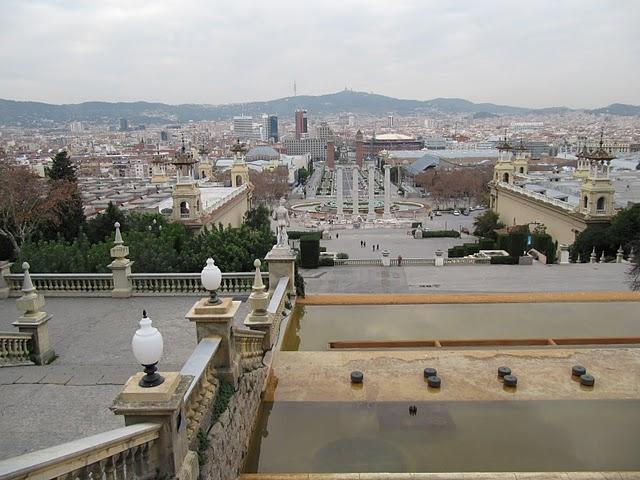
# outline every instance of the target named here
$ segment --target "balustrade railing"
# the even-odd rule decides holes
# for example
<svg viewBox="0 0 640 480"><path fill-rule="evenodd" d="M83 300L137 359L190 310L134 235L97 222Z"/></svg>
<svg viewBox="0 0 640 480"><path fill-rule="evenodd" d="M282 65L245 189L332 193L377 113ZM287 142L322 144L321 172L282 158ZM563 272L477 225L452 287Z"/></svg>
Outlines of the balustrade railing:
<svg viewBox="0 0 640 480"><path fill-rule="evenodd" d="M468 258L463 257L459 258L445 258L444 261L445 265L490 265L490 258L478 258L472 257Z"/></svg>
<svg viewBox="0 0 640 480"><path fill-rule="evenodd" d="M213 365L213 359L221 343L221 336L210 336L201 340L194 351L181 370L181 375L191 375L193 379L184 397L187 434L189 445L193 446L196 439L196 435L201 426L206 432L211 424L212 409L219 382L215 376L215 369Z"/></svg>
<svg viewBox="0 0 640 480"><path fill-rule="evenodd" d="M28 333L24 333L18 332L14 333L10 332L0 332L0 367L7 366L32 365L35 363L30 359L32 335Z"/></svg>
<svg viewBox="0 0 640 480"><path fill-rule="evenodd" d="M499 182L498 185L503 188L530 198L536 199L563 209L570 212L575 212L578 208L564 201L553 198L537 192L534 192L525 188L517 186L504 182Z"/></svg>
<svg viewBox="0 0 640 480"><path fill-rule="evenodd" d="M381 259L334 259L334 266L381 266L382 264Z"/></svg>
<svg viewBox="0 0 640 480"><path fill-rule="evenodd" d="M236 352L239 354L242 366L244 371L251 371L258 367L262 362L262 358L264 354L263 344L264 340L265 332L248 329L233 329L236 348Z"/></svg>
<svg viewBox="0 0 640 480"><path fill-rule="evenodd" d="M0 462L0 477L4 480L18 480L35 478L45 480L53 479L60 480L84 480L105 479L109 480L150 479L157 477L156 467L158 455L155 446L162 425L153 423L141 423L99 434L38 451L38 455L28 454L6 460Z"/></svg>
<svg viewBox="0 0 640 480"><path fill-rule="evenodd" d="M74 274L56 274L30 273L31 279L38 292L48 296L110 296L113 288L112 274L94 274L86 273ZM9 274L4 277L10 287L10 296L20 296L24 275L22 274Z"/></svg>
<svg viewBox="0 0 640 480"><path fill-rule="evenodd" d="M47 296L110 296L113 289L113 279L111 273L103 274L75 273L71 274L48 274L30 273L31 279L38 292ZM132 293L137 296L190 295L205 295L206 293L200 282L200 273L134 273L129 276L132 286ZM248 294L251 290L254 274L250 272L231 272L222 274L222 283L218 292L224 294ZM10 289L10 297L20 297L24 274L9 274L4 277ZM262 274L264 284L268 286L268 271Z"/></svg>

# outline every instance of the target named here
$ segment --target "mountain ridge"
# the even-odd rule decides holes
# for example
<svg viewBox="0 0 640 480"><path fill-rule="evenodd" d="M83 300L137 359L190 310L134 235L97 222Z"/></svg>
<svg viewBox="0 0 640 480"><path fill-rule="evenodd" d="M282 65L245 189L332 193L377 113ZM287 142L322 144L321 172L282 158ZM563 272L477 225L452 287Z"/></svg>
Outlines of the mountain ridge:
<svg viewBox="0 0 640 480"><path fill-rule="evenodd" d="M455 113L502 115L523 115L535 113L558 113L574 111L585 111L597 114L640 116L640 106L616 103L596 109L572 109L564 107L529 108L487 103L475 103L465 99L440 97L429 100L400 99L373 93L344 90L338 92L321 95L303 95L256 102L221 104L182 104L174 105L157 102L136 101L132 102L108 102L92 101L75 104L51 104L43 102L21 101L0 99L0 124L32 126L78 121L99 122L113 122L120 118L127 118L132 124L160 124L207 120L225 120L241 114L256 116L265 113L283 116L292 115L296 109L305 108L312 115L347 113L384 115L389 112L400 115L413 114Z"/></svg>

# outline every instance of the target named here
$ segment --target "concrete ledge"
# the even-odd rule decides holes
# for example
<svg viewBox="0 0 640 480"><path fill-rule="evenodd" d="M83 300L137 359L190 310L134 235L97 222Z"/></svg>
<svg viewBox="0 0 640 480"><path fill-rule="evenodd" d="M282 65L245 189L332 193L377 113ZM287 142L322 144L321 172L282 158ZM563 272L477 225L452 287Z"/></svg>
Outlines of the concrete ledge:
<svg viewBox="0 0 640 480"><path fill-rule="evenodd" d="M390 305L413 304L478 304L501 303L550 303L573 302L626 302L631 301L640 302L640 292L600 291L592 292L544 292L477 294L325 294L308 294L303 298L299 298L296 303L300 305Z"/></svg>

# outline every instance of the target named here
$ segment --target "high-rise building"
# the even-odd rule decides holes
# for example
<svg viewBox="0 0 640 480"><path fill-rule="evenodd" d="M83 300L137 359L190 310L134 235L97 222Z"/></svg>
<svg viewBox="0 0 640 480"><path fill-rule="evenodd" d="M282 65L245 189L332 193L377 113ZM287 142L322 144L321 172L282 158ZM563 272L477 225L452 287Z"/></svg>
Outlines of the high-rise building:
<svg viewBox="0 0 640 480"><path fill-rule="evenodd" d="M73 133L81 133L83 130L83 126L82 122L78 121L74 121L69 124L70 131Z"/></svg>
<svg viewBox="0 0 640 480"><path fill-rule="evenodd" d="M327 123L328 122L321 122L319 126L316 127L316 137L323 140L327 141L333 139L333 132Z"/></svg>
<svg viewBox="0 0 640 480"><path fill-rule="evenodd" d="M164 142L168 141L168 132L164 130L163 129L160 133L160 140Z"/></svg>
<svg viewBox="0 0 640 480"><path fill-rule="evenodd" d="M307 114L307 110L297 110L295 113L295 139L299 140L308 133Z"/></svg>
<svg viewBox="0 0 640 480"><path fill-rule="evenodd" d="M262 114L262 133L261 140L273 143L277 143L279 141L278 124L278 116L273 115Z"/></svg>
<svg viewBox="0 0 640 480"><path fill-rule="evenodd" d="M388 117L387 127L389 128L393 128L394 126L394 118L393 114L389 114Z"/></svg>
<svg viewBox="0 0 640 480"><path fill-rule="evenodd" d="M233 124L234 136L238 139L244 141L253 138L253 118L250 116L243 116L234 116L233 120Z"/></svg>
<svg viewBox="0 0 640 480"><path fill-rule="evenodd" d="M128 131L129 127L128 120L125 118L121 118L119 121L119 127L120 131Z"/></svg>

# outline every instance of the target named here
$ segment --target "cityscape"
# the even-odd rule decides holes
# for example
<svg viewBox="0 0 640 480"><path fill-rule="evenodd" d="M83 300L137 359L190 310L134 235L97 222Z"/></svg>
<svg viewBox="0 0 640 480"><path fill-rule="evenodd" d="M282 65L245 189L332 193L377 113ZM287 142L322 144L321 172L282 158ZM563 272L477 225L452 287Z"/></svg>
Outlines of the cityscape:
<svg viewBox="0 0 640 480"><path fill-rule="evenodd" d="M539 2L517 10L501 2L440 4L436 2L300 5L283 0L268 8L243 3L215 6L196 0L178 8L169 1L83 5L41 0L31 3L9 2L3 35L12 39L25 18L36 28L12 49L0 47L7 68L0 80L0 240L0 479L101 479L167 478L213 480L394 479L640 478L640 99L628 79L638 74L637 26L640 8L626 2ZM76 26L78 35L53 34L51 21ZM254 51L269 31L275 50ZM40 50L65 52L54 61L42 59ZM276 31L289 16L291 38ZM426 12L436 23L411 27ZM104 64L119 61L118 74ZM152 26L166 25L163 37Z"/></svg>

